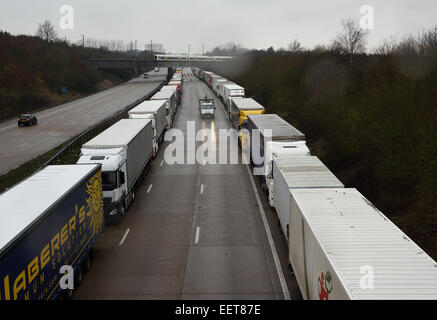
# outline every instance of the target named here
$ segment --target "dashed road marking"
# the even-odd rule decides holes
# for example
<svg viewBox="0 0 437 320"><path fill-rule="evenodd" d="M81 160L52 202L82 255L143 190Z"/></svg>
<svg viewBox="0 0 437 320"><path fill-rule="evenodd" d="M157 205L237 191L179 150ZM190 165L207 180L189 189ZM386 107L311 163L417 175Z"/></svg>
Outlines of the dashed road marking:
<svg viewBox="0 0 437 320"><path fill-rule="evenodd" d="M122 238L119 243L119 246L122 246L124 243L130 231L130 229L128 228Z"/></svg>
<svg viewBox="0 0 437 320"><path fill-rule="evenodd" d="M276 248L274 244L273 238L271 232L265 213L263 206L260 199L256 185L249 166L247 164L246 167L254 191L258 206L260 210L262 219L265 229L268 240L275 264L283 293L285 300L291 300L289 291L286 282L285 278L280 262Z"/></svg>
<svg viewBox="0 0 437 320"><path fill-rule="evenodd" d="M164 160L162 160L160 164L161 168L163 166L164 162Z"/></svg>
<svg viewBox="0 0 437 320"><path fill-rule="evenodd" d="M29 144L27 141L26 143L24 143L18 146L20 148L25 146Z"/></svg>
<svg viewBox="0 0 437 320"><path fill-rule="evenodd" d="M198 225L196 228L195 243L196 244L198 244L200 235L200 228Z"/></svg>
<svg viewBox="0 0 437 320"><path fill-rule="evenodd" d="M150 193L153 186L153 184L151 184L148 189L147 192L148 195Z"/></svg>
<svg viewBox="0 0 437 320"><path fill-rule="evenodd" d="M204 185L202 184L201 183L200 194L203 194L204 190Z"/></svg>

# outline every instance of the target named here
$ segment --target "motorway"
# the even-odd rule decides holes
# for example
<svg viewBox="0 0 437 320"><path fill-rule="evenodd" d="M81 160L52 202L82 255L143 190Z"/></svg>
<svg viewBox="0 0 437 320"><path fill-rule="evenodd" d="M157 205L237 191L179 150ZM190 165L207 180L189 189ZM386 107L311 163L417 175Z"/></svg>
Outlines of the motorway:
<svg viewBox="0 0 437 320"><path fill-rule="evenodd" d="M142 98L159 86L167 77L167 68L161 68L159 72L149 71L149 79L145 79L141 76L121 85L81 99L36 113L38 120L38 126L18 128L16 119L7 121L0 124L0 175L4 174L26 162L56 147L64 142L122 110L129 105Z"/></svg>
<svg viewBox="0 0 437 320"><path fill-rule="evenodd" d="M93 265L80 287L75 290L74 299L268 299L300 298L300 294L294 277L288 269L288 257L287 248L280 231L274 210L268 206L266 197L260 190L258 179L252 178L245 164L180 164L168 165L164 160L164 150L169 142L164 142L157 157L153 162L151 172L139 189L124 221L118 225L106 227L104 234L95 244ZM201 120L198 109L198 99L213 95L206 85L198 80L189 70L184 69L183 101L177 112L173 127L187 133L186 122L194 119L196 129L209 128L218 136L218 129L229 129L230 125L217 98L215 102L218 107L214 120ZM192 148L185 148L185 155L196 151Z"/></svg>

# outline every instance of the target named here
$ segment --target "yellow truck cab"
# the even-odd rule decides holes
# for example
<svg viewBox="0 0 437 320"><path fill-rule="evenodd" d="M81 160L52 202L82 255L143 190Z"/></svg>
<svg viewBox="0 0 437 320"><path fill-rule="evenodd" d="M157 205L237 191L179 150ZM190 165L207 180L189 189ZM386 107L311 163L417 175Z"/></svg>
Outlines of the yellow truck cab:
<svg viewBox="0 0 437 320"><path fill-rule="evenodd" d="M230 116L233 128L239 131L247 128L248 115L253 114L265 114L265 108L255 100L251 98L232 98L231 101ZM248 132L241 131L240 136L240 144L243 149L245 149L245 141L248 135Z"/></svg>

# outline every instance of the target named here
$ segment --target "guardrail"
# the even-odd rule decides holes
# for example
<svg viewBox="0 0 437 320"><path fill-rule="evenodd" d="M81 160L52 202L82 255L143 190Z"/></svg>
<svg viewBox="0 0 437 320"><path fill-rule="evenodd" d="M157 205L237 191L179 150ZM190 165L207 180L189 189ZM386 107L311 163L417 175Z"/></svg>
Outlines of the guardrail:
<svg viewBox="0 0 437 320"><path fill-rule="evenodd" d="M124 109L99 123L83 132L77 136L71 141L61 150L57 153L34 172L37 172L50 165L56 164L59 160L61 158L73 150L73 149L78 143L81 145L86 141L107 128L119 120L125 117L128 111L136 106L141 103L150 98L160 90L171 78L174 72L170 67L166 80L161 83L158 87L140 99L139 99L125 107Z"/></svg>

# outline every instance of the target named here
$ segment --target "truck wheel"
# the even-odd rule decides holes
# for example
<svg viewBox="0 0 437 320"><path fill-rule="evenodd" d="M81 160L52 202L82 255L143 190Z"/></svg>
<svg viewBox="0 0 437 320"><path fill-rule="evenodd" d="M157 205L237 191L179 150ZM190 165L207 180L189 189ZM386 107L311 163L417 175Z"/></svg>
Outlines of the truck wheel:
<svg viewBox="0 0 437 320"><path fill-rule="evenodd" d="M90 249L87 253L82 263L82 269L84 273L86 273L90 270L92 263L92 249Z"/></svg>
<svg viewBox="0 0 437 320"><path fill-rule="evenodd" d="M80 264L75 272L74 277L74 288L78 288L81 284L83 281L84 274L81 266Z"/></svg>

